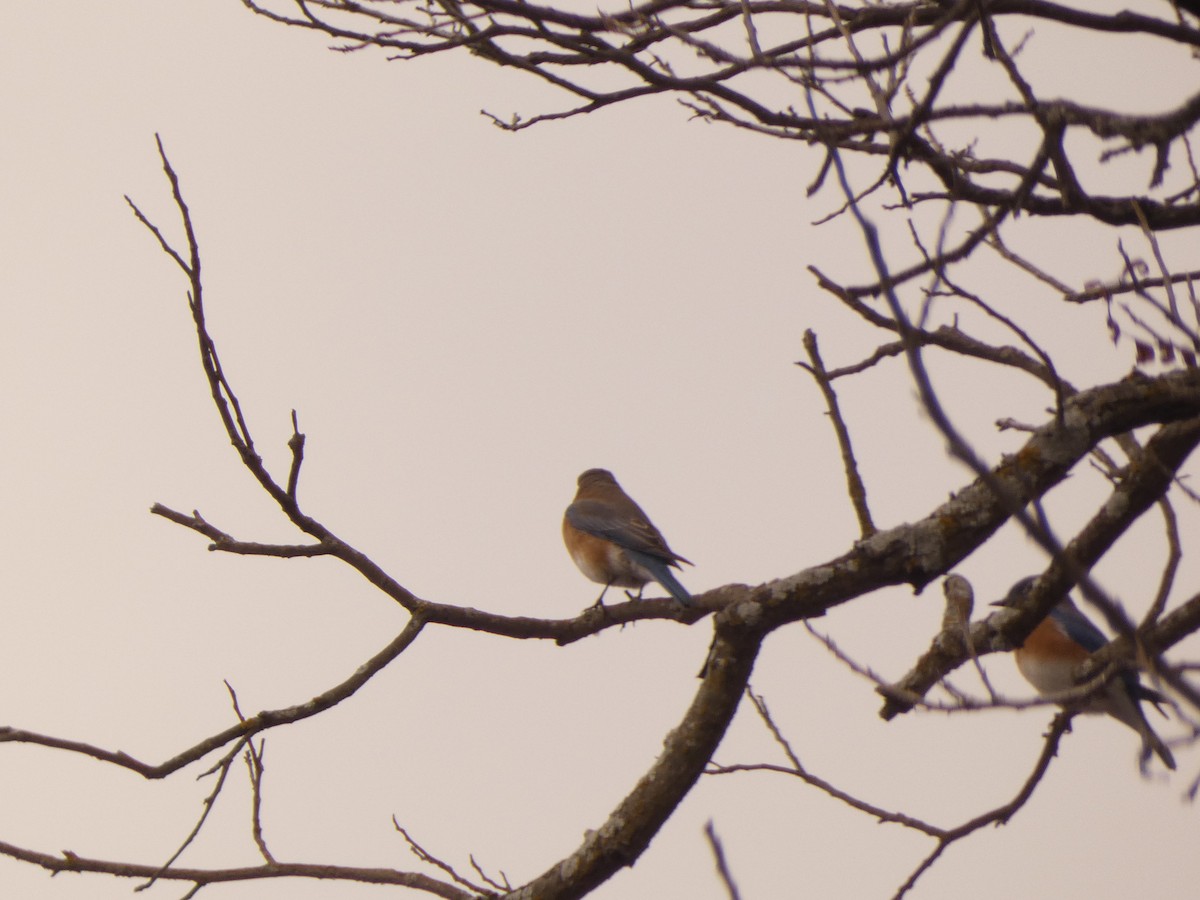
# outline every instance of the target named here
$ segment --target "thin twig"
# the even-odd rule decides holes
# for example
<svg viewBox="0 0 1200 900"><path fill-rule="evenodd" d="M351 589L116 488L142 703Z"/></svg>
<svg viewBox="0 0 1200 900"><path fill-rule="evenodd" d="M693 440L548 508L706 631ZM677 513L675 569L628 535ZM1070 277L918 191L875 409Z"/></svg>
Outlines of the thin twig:
<svg viewBox="0 0 1200 900"><path fill-rule="evenodd" d="M718 874L730 900L740 900L740 894L729 868L722 843L716 832L713 821L710 819L705 826L705 835L714 858Z"/></svg>
<svg viewBox="0 0 1200 900"><path fill-rule="evenodd" d="M866 539L878 531L872 520L867 499L866 489L858 469L849 432L841 413L837 397L820 356L816 334L810 329L805 332L803 343L809 358L809 364L796 363L812 375L825 399L827 408L840 448L848 492L859 523L861 537Z"/></svg>

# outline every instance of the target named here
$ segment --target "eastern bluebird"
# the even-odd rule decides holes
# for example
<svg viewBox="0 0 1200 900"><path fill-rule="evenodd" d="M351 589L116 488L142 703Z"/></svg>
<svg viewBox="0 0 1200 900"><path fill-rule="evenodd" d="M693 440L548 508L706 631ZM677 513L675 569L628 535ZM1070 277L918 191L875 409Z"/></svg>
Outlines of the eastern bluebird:
<svg viewBox="0 0 1200 900"><path fill-rule="evenodd" d="M602 469L590 469L579 475L577 495L565 512L562 526L564 542L574 562L586 577L605 586L596 604L601 604L607 588L614 586L639 589L638 597L648 581L656 581L684 606L693 605L691 596L670 571L671 567L680 568L679 563L693 564L671 550L661 534L638 505L623 491L609 471Z"/></svg>
<svg viewBox="0 0 1200 900"><path fill-rule="evenodd" d="M1079 685L1074 674L1081 663L1109 640L1075 605L1068 597L1064 597L1036 627L1014 653L1018 669L1040 694L1051 694L1069 690ZM1142 764L1155 752L1169 769L1176 769L1173 755L1149 724L1141 710L1141 701L1147 700L1157 705L1167 698L1141 684L1134 672L1126 670L1118 674L1097 694L1086 700L1080 711L1087 713L1107 713L1138 732L1142 739ZM1004 599L992 605L1014 607L1030 591L1037 577L1029 577L1017 582Z"/></svg>

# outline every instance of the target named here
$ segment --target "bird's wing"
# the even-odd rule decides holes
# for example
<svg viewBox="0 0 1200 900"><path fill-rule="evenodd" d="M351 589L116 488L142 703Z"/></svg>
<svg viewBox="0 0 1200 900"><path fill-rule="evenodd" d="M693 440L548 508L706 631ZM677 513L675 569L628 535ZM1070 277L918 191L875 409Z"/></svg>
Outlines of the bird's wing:
<svg viewBox="0 0 1200 900"><path fill-rule="evenodd" d="M566 509L566 519L574 527L580 531L611 542L623 548L638 551L670 562L687 561L670 550L661 534L653 524L643 517L631 517L613 509L611 505L599 500L585 499L575 501Z"/></svg>
<svg viewBox="0 0 1200 900"><path fill-rule="evenodd" d="M1060 626L1069 638L1079 644L1090 654L1107 644L1108 640L1102 632L1081 612L1072 606L1060 605L1051 610L1050 617Z"/></svg>

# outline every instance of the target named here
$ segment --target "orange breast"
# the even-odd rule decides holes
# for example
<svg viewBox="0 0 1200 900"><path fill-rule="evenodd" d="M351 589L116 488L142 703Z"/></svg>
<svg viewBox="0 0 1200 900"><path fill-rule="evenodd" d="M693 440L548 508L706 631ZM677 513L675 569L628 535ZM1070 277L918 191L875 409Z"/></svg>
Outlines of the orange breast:
<svg viewBox="0 0 1200 900"><path fill-rule="evenodd" d="M1014 655L1019 669L1024 677L1041 693L1052 693L1067 690L1074 686L1073 670L1089 655L1086 650L1066 636L1058 625L1049 617L1039 624Z"/></svg>
<svg viewBox="0 0 1200 900"><path fill-rule="evenodd" d="M641 568L633 563L621 548L610 542L576 529L564 517L563 530L564 544L576 565L585 576L596 583L620 587L639 588L651 580L642 574Z"/></svg>

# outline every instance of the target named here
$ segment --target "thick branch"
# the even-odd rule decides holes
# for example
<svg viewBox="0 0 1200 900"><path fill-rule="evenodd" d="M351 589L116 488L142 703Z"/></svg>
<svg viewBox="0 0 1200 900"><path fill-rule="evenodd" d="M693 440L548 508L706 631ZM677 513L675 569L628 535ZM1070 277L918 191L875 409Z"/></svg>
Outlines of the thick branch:
<svg viewBox="0 0 1200 900"><path fill-rule="evenodd" d="M661 756L599 828L590 832L581 848L511 895L512 900L568 900L584 896L623 867L633 864L660 828L697 781L727 729L745 689L759 648L761 635L745 634L714 648L714 656L700 688L679 726L668 734Z"/></svg>

